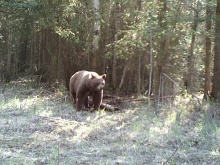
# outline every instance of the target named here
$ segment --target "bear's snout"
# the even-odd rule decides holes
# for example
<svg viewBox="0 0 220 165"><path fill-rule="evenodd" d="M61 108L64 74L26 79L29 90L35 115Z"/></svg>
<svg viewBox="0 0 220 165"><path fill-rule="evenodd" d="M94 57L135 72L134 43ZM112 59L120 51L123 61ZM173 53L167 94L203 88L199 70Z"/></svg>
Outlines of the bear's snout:
<svg viewBox="0 0 220 165"><path fill-rule="evenodd" d="M97 86L97 90L103 90L103 89L105 85L105 83L102 83Z"/></svg>

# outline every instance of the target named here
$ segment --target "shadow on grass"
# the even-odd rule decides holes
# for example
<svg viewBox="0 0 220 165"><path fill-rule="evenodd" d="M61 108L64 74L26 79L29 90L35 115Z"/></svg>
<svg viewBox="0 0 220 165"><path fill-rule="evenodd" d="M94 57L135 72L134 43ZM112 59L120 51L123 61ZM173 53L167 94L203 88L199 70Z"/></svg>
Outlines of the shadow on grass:
<svg viewBox="0 0 220 165"><path fill-rule="evenodd" d="M187 106L180 109L176 109L174 115L175 120L171 126L169 132L170 132L169 137L170 139L168 143L175 148L176 148L177 152L170 158L169 162L172 164L177 164L181 163L190 164L219 164L220 162L220 113L213 118L213 111L219 111L218 108L214 110L214 106L209 105L211 104L205 103L198 106L193 103L190 107L186 108ZM180 108L179 106L174 108Z"/></svg>
<svg viewBox="0 0 220 165"><path fill-rule="evenodd" d="M219 164L219 143L220 139L219 122L219 118L214 119L209 116L208 109L212 107L198 111L178 106L161 109L159 115L156 114L153 108L149 110L145 104L132 103L128 105L121 111L115 112L97 111L92 113L84 111L76 112L69 101L65 99L65 93L59 92L50 92L42 88L34 89L30 86L20 85L13 85L7 87L1 95L0 108L0 162L3 164L84 164L184 164ZM181 111L181 115L176 115Z"/></svg>

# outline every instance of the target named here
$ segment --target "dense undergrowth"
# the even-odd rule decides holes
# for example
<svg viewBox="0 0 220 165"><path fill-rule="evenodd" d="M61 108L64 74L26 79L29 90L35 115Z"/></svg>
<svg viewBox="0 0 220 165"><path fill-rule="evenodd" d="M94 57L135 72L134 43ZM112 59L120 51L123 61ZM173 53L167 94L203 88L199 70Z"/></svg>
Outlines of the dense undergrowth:
<svg viewBox="0 0 220 165"><path fill-rule="evenodd" d="M37 164L54 164L58 165L77 164L97 164L101 165L128 164L168 164L172 165L183 164L220 164L220 105L202 102L199 104L191 98L187 97L179 97L175 101L162 105L148 109L147 102L124 102L120 111L110 112L102 110L94 112L81 111L77 112L74 110L65 90L59 90L51 91L45 88L40 87L36 87L31 82L22 81L0 86L0 160L1 164L9 165L22 164L28 165Z"/></svg>

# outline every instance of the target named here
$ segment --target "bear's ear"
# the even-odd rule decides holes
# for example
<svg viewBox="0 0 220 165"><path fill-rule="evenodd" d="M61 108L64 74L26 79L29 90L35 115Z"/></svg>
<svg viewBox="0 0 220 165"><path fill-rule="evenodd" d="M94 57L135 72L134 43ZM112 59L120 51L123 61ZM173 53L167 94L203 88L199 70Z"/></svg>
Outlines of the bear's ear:
<svg viewBox="0 0 220 165"><path fill-rule="evenodd" d="M104 80L106 78L106 74L103 74L102 77Z"/></svg>

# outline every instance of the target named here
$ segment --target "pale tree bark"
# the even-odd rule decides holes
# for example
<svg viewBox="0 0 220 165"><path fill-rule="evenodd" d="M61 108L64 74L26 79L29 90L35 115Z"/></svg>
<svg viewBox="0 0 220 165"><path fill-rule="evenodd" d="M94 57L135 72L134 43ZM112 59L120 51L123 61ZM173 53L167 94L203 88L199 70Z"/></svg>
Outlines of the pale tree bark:
<svg viewBox="0 0 220 165"><path fill-rule="evenodd" d="M118 88L119 88L119 91L121 89L124 82L126 72L127 68L127 66L125 66L123 70L122 77L121 76L121 81Z"/></svg>
<svg viewBox="0 0 220 165"><path fill-rule="evenodd" d="M219 66L220 62L220 31L220 0L217 0L216 15L215 33L215 44L214 49L215 53L214 57L214 61L213 78L213 82L212 80L213 85L211 95L212 98L217 99L218 103L220 100L219 101L220 95L220 64Z"/></svg>
<svg viewBox="0 0 220 165"><path fill-rule="evenodd" d="M211 63L212 59L211 52L211 39L210 35L211 29L211 9L209 5L209 2L211 2L211 0L206 0L206 31L207 32L205 40L205 47L206 51L205 60L205 77L204 94L204 99L208 99L210 95L211 89Z"/></svg>
<svg viewBox="0 0 220 165"><path fill-rule="evenodd" d="M99 48L100 31L100 22L99 5L99 0L93 0L94 17L94 25L93 34L94 32L92 47L91 58L90 65L91 69L95 71L97 68L97 56Z"/></svg>

